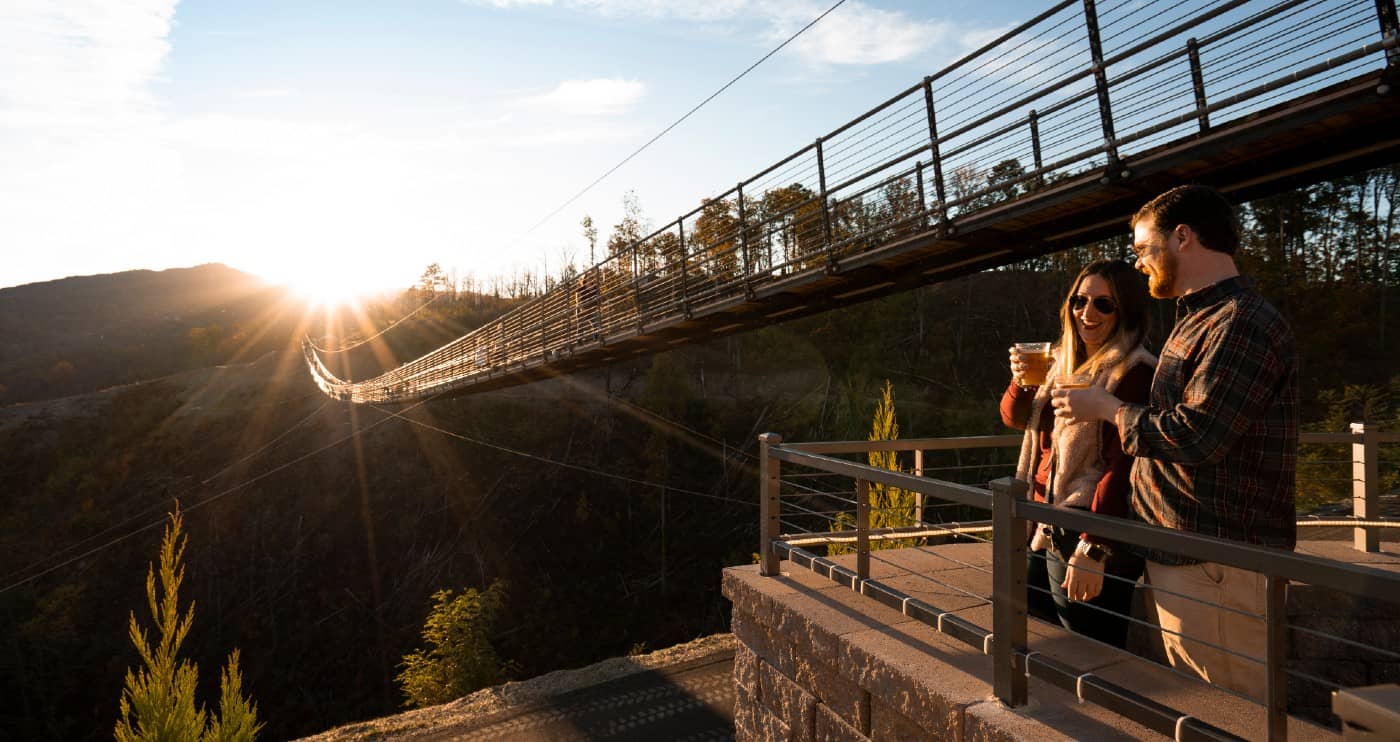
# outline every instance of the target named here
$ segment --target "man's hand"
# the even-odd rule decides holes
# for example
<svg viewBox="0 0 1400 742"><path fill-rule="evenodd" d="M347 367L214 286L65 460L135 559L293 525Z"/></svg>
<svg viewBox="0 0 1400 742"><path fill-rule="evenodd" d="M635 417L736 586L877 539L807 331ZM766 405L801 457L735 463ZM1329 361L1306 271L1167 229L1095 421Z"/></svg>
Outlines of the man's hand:
<svg viewBox="0 0 1400 742"><path fill-rule="evenodd" d="M1121 400L1101 387L1092 386L1081 389L1055 389L1052 393L1051 403L1054 408L1054 414L1069 423L1088 422L1103 420L1112 421L1119 407L1123 404Z"/></svg>
<svg viewBox="0 0 1400 742"><path fill-rule="evenodd" d="M1092 559L1087 555L1076 552L1070 558L1067 564L1066 578L1060 587L1065 589L1068 598L1073 601L1084 602L1092 600L1101 593L1104 579L1103 574L1104 563Z"/></svg>

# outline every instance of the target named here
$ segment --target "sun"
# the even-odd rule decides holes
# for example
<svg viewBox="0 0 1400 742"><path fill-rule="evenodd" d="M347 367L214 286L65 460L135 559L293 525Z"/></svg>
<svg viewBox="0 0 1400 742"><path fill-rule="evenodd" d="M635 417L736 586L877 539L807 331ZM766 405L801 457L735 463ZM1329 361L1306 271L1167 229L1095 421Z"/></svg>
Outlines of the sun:
<svg viewBox="0 0 1400 742"><path fill-rule="evenodd" d="M334 308L357 305L365 292L352 284L328 274L304 276L288 282L290 289L311 307Z"/></svg>

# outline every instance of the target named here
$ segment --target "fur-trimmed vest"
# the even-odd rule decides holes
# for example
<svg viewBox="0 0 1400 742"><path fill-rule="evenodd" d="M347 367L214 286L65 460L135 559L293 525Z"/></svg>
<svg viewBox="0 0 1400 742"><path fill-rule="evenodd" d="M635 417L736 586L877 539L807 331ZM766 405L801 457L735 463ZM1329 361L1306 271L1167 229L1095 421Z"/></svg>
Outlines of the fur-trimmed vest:
<svg viewBox="0 0 1400 742"><path fill-rule="evenodd" d="M1102 424L1068 424L1056 416L1051 433L1053 467L1046 491L1055 506L1087 508L1091 506L1097 486L1105 471L1102 449ZM1047 383L1040 386L1033 400L1023 439L1016 475L1019 480L1032 483L1040 463L1039 429L1044 408L1049 402L1053 384ZM1098 364L1099 371L1095 374L1093 383L1113 393L1128 371L1140 362L1154 368L1158 359L1139 345L1125 356L1121 348L1108 349ZM1063 372L1061 358L1056 358L1046 378L1051 381ZM1031 548L1043 548L1045 543L1037 526Z"/></svg>

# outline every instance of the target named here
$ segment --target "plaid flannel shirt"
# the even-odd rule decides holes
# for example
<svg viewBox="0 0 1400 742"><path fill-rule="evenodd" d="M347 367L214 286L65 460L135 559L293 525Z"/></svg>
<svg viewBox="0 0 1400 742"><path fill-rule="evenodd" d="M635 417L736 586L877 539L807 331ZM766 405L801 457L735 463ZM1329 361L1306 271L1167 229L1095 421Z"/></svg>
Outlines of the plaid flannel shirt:
<svg viewBox="0 0 1400 742"><path fill-rule="evenodd" d="M1295 488L1299 415L1298 365L1296 343L1290 327L1274 307L1262 298L1249 278L1234 277L1177 299L1175 327L1164 345L1147 405L1125 405L1116 417L1125 452L1136 457L1131 478L1134 515L1149 524L1292 550L1296 542ZM1187 564L1199 561L1167 553L1144 550L1145 557L1164 564Z"/></svg>

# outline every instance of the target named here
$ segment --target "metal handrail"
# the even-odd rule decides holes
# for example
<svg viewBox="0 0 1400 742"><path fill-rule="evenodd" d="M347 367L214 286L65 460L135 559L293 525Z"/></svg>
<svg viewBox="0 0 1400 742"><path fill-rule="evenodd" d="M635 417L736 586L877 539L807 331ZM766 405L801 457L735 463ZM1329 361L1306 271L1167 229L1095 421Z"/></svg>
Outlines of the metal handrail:
<svg viewBox="0 0 1400 742"><path fill-rule="evenodd" d="M1027 702L1027 677L1033 674L1057 683L1076 677L1061 663L1034 658L1027 648L1024 532L1029 522L1040 522L1150 549L1261 573L1266 580L1266 705L1269 739L1285 739L1287 723L1285 589L1290 580L1336 589L1358 596L1392 602L1400 601L1400 574L1226 539L1158 527L1080 510L1061 508L1027 499L1027 485L1010 477L993 481L988 489L953 483L837 458L831 454L856 454L880 451L915 451L1006 447L1020 442L1020 435L783 444L780 435L760 435L760 570L765 575L779 574L778 559L785 557L942 630L949 615L870 577L869 556L872 542L987 531L987 523L929 524L870 528L870 489L878 484L991 512L994 593L992 633L966 623L955 624L949 634L995 654L993 684L997 697L1013 706ZM820 533L783 534L780 529L782 468L785 463L853 479L856 483L856 528ZM1357 422L1348 433L1309 432L1300 434L1300 444L1352 444L1356 515L1338 524L1355 526L1355 548L1376 551L1379 527L1396 527L1396 522L1376 520L1378 500L1378 445L1400 442L1400 432L1378 430ZM1174 719L1157 703L1122 702L1123 694L1105 694L1149 727L1167 729ZM855 544L856 567L854 571L805 550L803 546ZM1199 721L1195 731L1209 736L1226 733Z"/></svg>
<svg viewBox="0 0 1400 742"><path fill-rule="evenodd" d="M1207 123L1211 114L1231 114L1237 122L1256 112L1279 91L1306 96L1340 71L1353 76L1347 84L1387 84L1368 65L1371 59L1383 67L1397 55L1397 37L1384 18L1394 15L1393 0L1342 0L1319 9L1299 7L1300 0L1204 2L1180 11L1180 18L1147 37L1116 45L1099 43L1094 0L1063 1L769 166L487 325L384 374L358 382L338 378L306 347L307 365L318 386L331 396L359 403L416 400L546 368L580 353L600 351L669 324L726 311L765 292L778 278L814 282L849 261L934 229L950 235L959 225L1017 200L1044 197L1089 175L1109 180L1125 175L1126 150L1180 129L1179 143L1198 135L1191 122L1219 130L1222 122ZM1340 5L1350 14L1378 13L1377 33L1356 29L1340 40L1290 45L1265 24L1278 17L1298 18L1293 27L1328 28ZM1161 87L1164 75L1192 83L1179 99L1153 97L1150 110L1115 117L1109 100ZM750 192L760 180L786 178L789 164L806 174L785 185L806 189L800 203L767 211L763 193ZM1056 49L1054 62L1043 71L1002 62L1043 34ZM1027 172L996 183L987 177L996 163L978 158L1033 150L1034 163L1013 158ZM1122 4L1115 24L1150 26L1154 6ZM1228 54L1218 61L1204 53L1238 39L1250 43L1267 33L1271 44L1256 44L1249 54ZM1199 82L1204 72L1230 79L1239 91L1223 90L1214 100ZM1042 159L1039 126L1066 133ZM902 182L916 200L913 204L891 203L887 190ZM975 183L958 191L948 179L970 174ZM1288 48L1298 58L1270 58L1275 48ZM997 76L970 90L989 68ZM898 148L891 156L882 154L882 141ZM1097 115L1075 112L1097 102ZM663 239L674 249L652 250ZM1068 11L1078 4L1084 12L1071 17ZM1201 40L1186 37L1199 28Z"/></svg>

